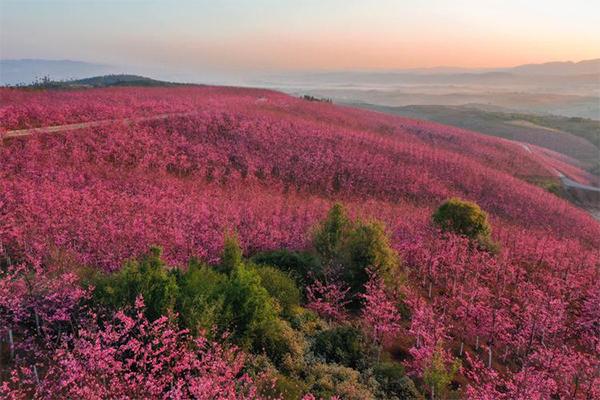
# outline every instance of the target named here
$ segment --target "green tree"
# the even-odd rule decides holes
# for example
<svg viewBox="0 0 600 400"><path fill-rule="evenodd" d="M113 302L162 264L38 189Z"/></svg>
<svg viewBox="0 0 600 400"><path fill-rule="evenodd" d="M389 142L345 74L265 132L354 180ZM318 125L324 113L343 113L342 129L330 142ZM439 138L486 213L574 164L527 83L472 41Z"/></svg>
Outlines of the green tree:
<svg viewBox="0 0 600 400"><path fill-rule="evenodd" d="M360 298L354 295L364 292L364 286L368 279L367 269L372 268L388 284L392 285L399 276L400 259L396 251L391 247L389 238L382 223L377 221L352 221L348 218L346 210L341 204L336 203L329 212L326 218L316 228L313 237L313 245L316 251L321 257L326 267L336 266L344 280L350 287L353 300L349 304L351 308L356 309L360 307Z"/></svg>
<svg viewBox="0 0 600 400"><path fill-rule="evenodd" d="M320 260L313 253L302 251L293 251L285 249L261 252L253 256L251 260L257 264L273 266L290 274L296 281L300 285L305 285L309 283L311 278L315 278L320 279L321 267Z"/></svg>
<svg viewBox="0 0 600 400"><path fill-rule="evenodd" d="M388 283L391 283L393 279L397 274L399 265L399 257L397 253L391 246L383 224L375 221L369 222L358 221L353 229L349 232L347 237L344 241L343 247L344 273L346 282L349 284L353 293L362 293L364 290L364 286L368 280L367 268L371 267L380 276Z"/></svg>
<svg viewBox="0 0 600 400"><path fill-rule="evenodd" d="M421 396L414 383L406 374L404 368L401 364L394 362L383 362L375 366L373 373L378 383L379 383L380 397L388 399L415 400L421 399Z"/></svg>
<svg viewBox="0 0 600 400"><path fill-rule="evenodd" d="M224 245L220 266L219 267L220 271L229 274L239 266L243 264L242 256L242 252L236 233L230 233L225 236Z"/></svg>
<svg viewBox="0 0 600 400"><path fill-rule="evenodd" d="M328 213L327 217L318 225L313 235L313 244L315 249L320 256L325 265L330 265L337 260L341 246L345 237L352 228L352 224L347 215L347 211L341 203L335 203Z"/></svg>
<svg viewBox="0 0 600 400"><path fill-rule="evenodd" d="M487 214L476 204L472 202L462 200L458 198L451 198L444 203L437 209L433 215L433 222L444 231L449 231L463 235L473 239L484 238L488 238L491 233L491 228L487 218Z"/></svg>
<svg viewBox="0 0 600 400"><path fill-rule="evenodd" d="M273 301L266 289L262 286L260 275L255 271L241 264L233 272L223 290L225 309L221 319L222 323L245 348L261 342L261 337L268 329L269 325L275 324L278 318L277 310Z"/></svg>
<svg viewBox="0 0 600 400"><path fill-rule="evenodd" d="M365 355L369 353L365 339L360 329L347 325L343 325L319 332L315 337L312 348L314 354L323 359L328 363L334 363L356 369L358 369L366 366L366 359Z"/></svg>
<svg viewBox="0 0 600 400"><path fill-rule="evenodd" d="M254 269L241 263L231 274L223 292L224 308L219 326L232 334L233 339L243 347L257 353L265 353L281 371L297 372L301 369L305 344L300 333L293 330L290 325L280 319L276 302L262 284L260 274Z"/></svg>
<svg viewBox="0 0 600 400"><path fill-rule="evenodd" d="M255 269L260 277L262 286L266 289L269 294L278 304L280 306L282 315L286 317L292 317L295 313L297 308L299 307L301 294L293 279L286 273L271 266L255 266Z"/></svg>
<svg viewBox="0 0 600 400"><path fill-rule="evenodd" d="M228 282L228 277L209 266L193 260L189 265L187 271L178 273L177 278L179 289L179 293L176 307L183 326L189 328L192 332L197 333L202 329L207 335L217 325L224 309L224 298L223 291L225 286Z"/></svg>
<svg viewBox="0 0 600 400"><path fill-rule="evenodd" d="M110 274L100 274L94 277L92 282L95 287L94 300L100 303L115 309L134 304L136 298L141 295L144 299L146 315L150 320L154 320L174 309L179 290L176 280L175 275L168 270L161 258L162 250L158 247L152 247L150 252L138 260L130 260L117 272Z"/></svg>
<svg viewBox="0 0 600 400"><path fill-rule="evenodd" d="M432 400L436 398L444 398L448 392L450 384L460 367L460 360L455 360L451 363L447 363L444 358L442 347L438 345L428 365L423 372L423 380L429 389Z"/></svg>

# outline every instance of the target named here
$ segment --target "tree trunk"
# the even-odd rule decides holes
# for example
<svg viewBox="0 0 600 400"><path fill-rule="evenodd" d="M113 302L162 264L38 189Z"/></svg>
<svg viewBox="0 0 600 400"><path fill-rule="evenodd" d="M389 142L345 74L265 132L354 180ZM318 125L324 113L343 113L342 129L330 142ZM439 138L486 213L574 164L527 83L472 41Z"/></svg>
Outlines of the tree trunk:
<svg viewBox="0 0 600 400"><path fill-rule="evenodd" d="M39 319L39 314L38 316L37 310L34 310L35 321L36 323L36 327L38 335L41 335L41 331Z"/></svg>
<svg viewBox="0 0 600 400"><path fill-rule="evenodd" d="M459 355L460 356L462 357L464 348L464 341L461 340L460 346Z"/></svg>
<svg viewBox="0 0 600 400"><path fill-rule="evenodd" d="M12 329L9 328L8 330L8 334L10 353L10 359L12 360L14 357L14 342Z"/></svg>
<svg viewBox="0 0 600 400"><path fill-rule="evenodd" d="M489 345L488 348L488 368L491 368L492 362L492 345Z"/></svg>
<svg viewBox="0 0 600 400"><path fill-rule="evenodd" d="M40 382L38 373L36 365L34 363L33 368L34 375L36 382L36 383L39 387Z"/></svg>

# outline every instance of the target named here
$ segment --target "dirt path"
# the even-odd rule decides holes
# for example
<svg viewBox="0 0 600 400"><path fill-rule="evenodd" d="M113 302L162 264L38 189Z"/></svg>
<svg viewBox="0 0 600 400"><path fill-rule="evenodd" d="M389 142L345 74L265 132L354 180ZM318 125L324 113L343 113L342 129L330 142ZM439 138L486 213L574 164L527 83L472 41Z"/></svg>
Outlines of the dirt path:
<svg viewBox="0 0 600 400"><path fill-rule="evenodd" d="M158 120L172 117L187 116L195 114L191 112L187 112L185 113L173 113L154 115L156 116L133 118L115 119L111 119L78 123L52 126L8 131L0 135L1 139L28 136L38 133L54 133L81 129L91 127L107 125L116 122L122 122L129 124L136 122Z"/></svg>
<svg viewBox="0 0 600 400"><path fill-rule="evenodd" d="M563 185L567 188L571 188L583 190L593 192L600 192L600 187L582 184L571 179L560 171L554 168L549 166L544 166L551 170L561 181ZM522 147L530 153L533 154L532 150L527 143L518 142Z"/></svg>
<svg viewBox="0 0 600 400"><path fill-rule="evenodd" d="M559 178L567 197L570 202L585 210L597 220L600 221L600 187L590 185L582 184L572 179L560 171L548 165L545 165L553 174ZM519 144L528 152L533 155L535 153L528 144L521 142L516 142Z"/></svg>

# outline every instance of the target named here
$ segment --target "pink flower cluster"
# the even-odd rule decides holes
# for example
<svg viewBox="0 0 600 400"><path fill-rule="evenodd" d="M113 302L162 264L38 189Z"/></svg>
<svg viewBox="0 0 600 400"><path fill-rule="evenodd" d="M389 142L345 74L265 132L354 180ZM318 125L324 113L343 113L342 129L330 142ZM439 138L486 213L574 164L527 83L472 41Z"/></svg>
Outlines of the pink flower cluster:
<svg viewBox="0 0 600 400"><path fill-rule="evenodd" d="M335 321L343 321L347 318L345 306L350 302L348 292L351 289L338 280L330 282L324 283L316 279L312 284L306 287L307 304L307 308L315 312L322 317L328 320Z"/></svg>
<svg viewBox="0 0 600 400"><path fill-rule="evenodd" d="M42 378L37 363L34 369L22 360L17 361L18 366L0 388L2 395L12 399L33 396L43 398L70 398L93 399L118 398L126 399L149 398L174 399L247 399L258 398L257 389L252 379L243 371L245 360L243 354L233 347L227 348L216 342L209 342L204 337L191 338L186 331L180 331L164 316L151 323L143 315L144 301L139 297L132 315L119 310L112 321L102 323L102 328L92 319L67 340L61 341L59 346L49 355L51 359ZM42 354L33 354L39 359Z"/></svg>
<svg viewBox="0 0 600 400"><path fill-rule="evenodd" d="M393 338L399 333L401 326L401 317L399 313L394 294L389 291L382 278L378 276L375 272L369 270L369 280L365 286L365 293L360 295L364 302L361 313L361 318L363 322L365 329L376 344L381 345L388 339Z"/></svg>

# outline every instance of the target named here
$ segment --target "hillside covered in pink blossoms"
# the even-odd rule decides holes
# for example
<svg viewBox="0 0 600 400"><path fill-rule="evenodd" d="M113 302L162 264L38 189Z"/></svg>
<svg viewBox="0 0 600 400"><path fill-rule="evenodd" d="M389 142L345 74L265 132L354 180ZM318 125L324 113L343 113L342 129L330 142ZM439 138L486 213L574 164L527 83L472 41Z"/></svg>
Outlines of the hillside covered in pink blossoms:
<svg viewBox="0 0 600 400"><path fill-rule="evenodd" d="M35 132L25 136L3 138L0 147L0 296L1 387L9 398L52 397L53 392L78 397L113 397L217 398L200 393L221 393L222 398L248 398L264 396L259 376L245 371L245 365L259 363L242 345L229 348L216 340L179 332L167 318L148 321L141 315L142 299L127 314L120 310L113 323L93 330L95 318L84 311L92 289L80 285L82 267L107 273L119 270L126 261L142 257L153 246L160 246L167 266L186 269L191 258L216 266L221 261L226 233L235 231L245 258L268 250L310 251L313 230L336 201L344 205L352 219L382 221L405 278L394 288L409 316L391 316L393 307L373 276L361 298L370 309L390 309L376 335L391 361L403 366L424 396L444 396L431 393L431 366L459 364L448 393L470 399L600 399L600 223L569 202L529 182L555 179L554 172L520 144L447 126L295 98L268 90L200 86L173 88L119 88L43 91L0 89L0 137L14 130L107 120L104 124L53 133ZM474 202L487 213L498 252L492 253L475 248L462 236L439 233L430 217L440 204L453 196ZM179 368L177 374L159 379L138 369L125 377L126 364L119 353L142 352L146 370ZM171 359L151 345L140 348L126 338L142 336L150 343L164 342ZM329 319L364 320L374 313L352 312ZM96 376L115 380L114 392L95 392L104 382ZM317 285L326 304L337 289ZM360 398L367 392L340 392L341 398ZM67 391L82 376L88 377L77 391ZM211 375L232 377L209 385ZM106 351L116 354L110 361L97 359ZM35 331L42 338L35 342L26 333ZM137 393L126 392L135 380ZM157 120L147 117L171 114ZM71 369L72 377L60 370Z"/></svg>

